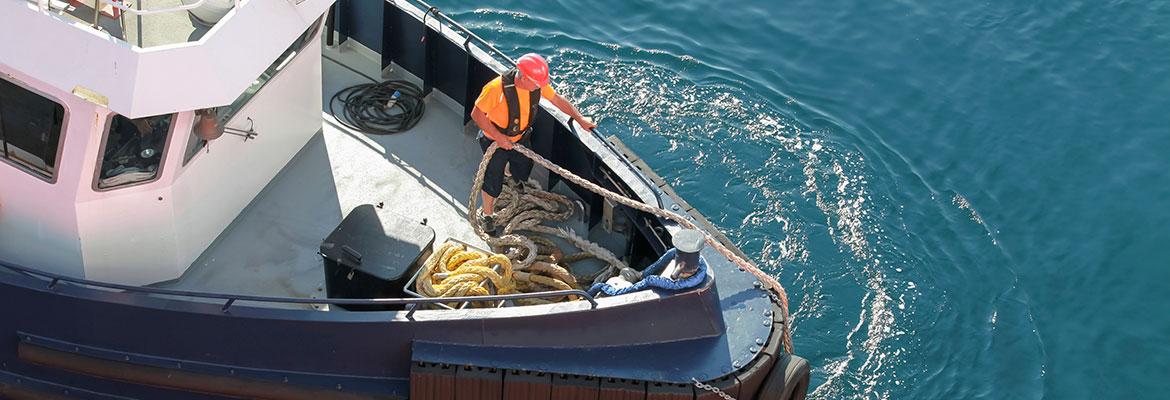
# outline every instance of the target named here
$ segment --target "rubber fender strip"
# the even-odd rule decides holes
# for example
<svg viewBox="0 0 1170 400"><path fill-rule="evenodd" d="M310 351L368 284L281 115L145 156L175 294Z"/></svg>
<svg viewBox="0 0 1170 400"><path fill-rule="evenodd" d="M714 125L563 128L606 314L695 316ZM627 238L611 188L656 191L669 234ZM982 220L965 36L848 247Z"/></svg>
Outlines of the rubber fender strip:
<svg viewBox="0 0 1170 400"><path fill-rule="evenodd" d="M26 388L18 387L7 384L0 384L0 398L18 400L64 400L68 398L50 394L44 392Z"/></svg>
<svg viewBox="0 0 1170 400"><path fill-rule="evenodd" d="M99 378L161 388L223 396L283 400L322 400L326 399L347 400L397 399L400 397L375 396L321 389L285 384L190 372L181 370L146 366L107 360L55 350L22 342L18 346L17 353L20 360L45 367L68 371Z"/></svg>

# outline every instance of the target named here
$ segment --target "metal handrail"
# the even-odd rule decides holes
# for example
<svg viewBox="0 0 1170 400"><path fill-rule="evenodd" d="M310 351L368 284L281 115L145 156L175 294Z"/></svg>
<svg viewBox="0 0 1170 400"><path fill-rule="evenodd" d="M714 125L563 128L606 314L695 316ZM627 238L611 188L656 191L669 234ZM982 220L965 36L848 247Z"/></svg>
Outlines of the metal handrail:
<svg viewBox="0 0 1170 400"><path fill-rule="evenodd" d="M642 173L634 166L632 162L611 143L598 132L596 128L590 132L604 146L617 156L627 168L647 186L657 203L657 207L661 209L666 209L661 197L661 191Z"/></svg>
<svg viewBox="0 0 1170 400"><path fill-rule="evenodd" d="M99 27L100 19L100 8L98 5L102 3L106 4L125 13L140 16L161 14L182 11L186 11L197 8L203 5L206 0L197 0L191 4L181 5L173 7L147 10L136 9L122 3L121 0L96 0L94 10L94 18L92 22L92 27L96 29ZM233 0L233 9L238 9L240 4L241 0Z"/></svg>
<svg viewBox="0 0 1170 400"><path fill-rule="evenodd" d="M431 304L472 301L499 301L567 296L574 295L579 296L590 303L590 309L596 309L598 304L595 298L582 290L576 289L542 292L479 296L444 297L440 298L390 298L368 299L350 299L328 298L324 299L277 297L198 292L117 284L71 277L0 262L0 266L14 271L50 279L47 289L52 289L62 282L102 288L122 290L128 292L143 294L168 295L184 297L217 299L226 301L220 310L225 313L237 301L245 301L269 303L300 304L359 305L409 305L407 319L411 317L419 304Z"/></svg>
<svg viewBox="0 0 1170 400"><path fill-rule="evenodd" d="M136 9L124 4L120 3L119 0L100 0L100 2L107 4L126 13L136 15L148 15L190 10L202 6L206 0L197 0L195 3L167 8L144 10ZM239 7L239 0L234 0L233 7Z"/></svg>
<svg viewBox="0 0 1170 400"><path fill-rule="evenodd" d="M516 67L516 61L501 51L496 48L489 42L469 30L448 16L442 13L438 8L431 5L424 0L403 0L406 1L413 1L422 6L421 8L426 10L424 13L424 28L426 28L425 20L428 15L433 14L440 19L440 26L442 25L442 21L446 21L455 30L464 34L466 38L464 45L466 50L471 39L477 40L477 44L487 47L489 55L494 56L498 56L506 60L511 67ZM385 0L393 4L395 0Z"/></svg>
<svg viewBox="0 0 1170 400"><path fill-rule="evenodd" d="M516 61L495 47L490 43L464 27L456 21L441 12L438 8L431 5L424 0L402 0L417 2L425 11L423 17L424 29L430 29L426 24L427 16L433 14L440 19L440 29L443 21L448 22L450 28L465 35L464 47L466 51L470 52L468 45L473 38L478 44L487 47L489 56L498 56L507 61L512 67L516 67ZM665 206L661 198L660 190L646 177L623 155L595 129L589 132L608 149L620 158L623 163L649 188L657 203L658 208L664 208ZM576 132L571 122L567 125ZM393 4L395 0L385 0Z"/></svg>

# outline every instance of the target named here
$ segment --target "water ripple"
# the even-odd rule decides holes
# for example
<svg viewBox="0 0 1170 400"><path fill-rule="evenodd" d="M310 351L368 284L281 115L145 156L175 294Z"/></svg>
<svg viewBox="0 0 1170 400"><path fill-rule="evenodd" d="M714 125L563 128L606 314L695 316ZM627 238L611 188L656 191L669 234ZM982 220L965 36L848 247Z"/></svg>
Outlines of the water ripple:
<svg viewBox="0 0 1170 400"><path fill-rule="evenodd" d="M813 363L813 398L1000 398L1141 397L1170 390L1157 368L1103 368L1100 358L1115 366L1141 363L1148 353L1154 366L1170 367L1170 319L1156 316L1170 289L1170 272L1138 281L1125 279L1129 272L1170 271L1142 266L1170 263L1170 252L1156 250L1169 238L1170 212L1160 206L1170 194L1170 180L1165 172L1170 84L1170 5L1158 2L935 3L910 1L835 3L801 0L781 5L762 1L655 2L602 0L584 3L559 0L533 7L520 1L443 7L482 36L509 53L536 51L549 56L558 89L641 155L686 198L790 289L797 352ZM1137 376L1131 386L1098 385L1100 376L1126 381ZM1088 300L1100 290L1110 301Z"/></svg>

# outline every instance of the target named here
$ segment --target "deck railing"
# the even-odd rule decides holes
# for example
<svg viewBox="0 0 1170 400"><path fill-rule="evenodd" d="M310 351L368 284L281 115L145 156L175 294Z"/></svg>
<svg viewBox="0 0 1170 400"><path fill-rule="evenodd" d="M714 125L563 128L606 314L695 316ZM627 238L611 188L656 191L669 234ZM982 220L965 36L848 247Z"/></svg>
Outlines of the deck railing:
<svg viewBox="0 0 1170 400"><path fill-rule="evenodd" d="M432 15L439 20L440 30L444 24L450 29L459 33L464 37L463 44L464 49L470 54L470 44L474 40L478 46L482 47L487 54L498 61L504 61L505 66L513 69L516 65L516 61L498 49L489 42L463 26L424 0L400 0L409 3L416 3L421 9L425 10L422 23L426 30L430 28L426 20ZM644 183L651 192L658 208L664 208L661 190L655 185L628 159L610 142L602 135L600 128L595 128L590 134L616 156L640 180ZM575 130L576 126L570 120L565 123L571 130ZM384 0L393 5L395 0Z"/></svg>
<svg viewBox="0 0 1170 400"><path fill-rule="evenodd" d="M0 266L32 277L48 280L46 289L53 289L63 283L107 289L119 290L130 293L145 295L159 295L224 300L220 310L226 314L236 301L244 301L266 303L301 304L358 305L372 306L401 305L406 306L407 311L406 318L411 320L419 305L466 302L471 301L495 302L513 300L570 296L578 296L589 303L592 310L598 307L596 299L583 290L575 289L540 292L482 296L473 296L430 298L394 298L360 299L328 298L321 299L259 296L188 291L128 285L96 281L66 276L11 264L0 261Z"/></svg>
<svg viewBox="0 0 1170 400"><path fill-rule="evenodd" d="M122 20L122 27L110 26L102 27L102 9L107 6L127 15L140 18L135 29L139 43L143 40L142 26L144 22L140 17L185 12L198 8L207 4L208 0L195 0L191 3L165 7L144 9L146 2L139 0L129 3L123 0L92 0L92 17L86 14L87 10L76 8L80 6L88 8L91 4L70 4L62 0L27 0L37 4L38 10L54 12L60 11L62 15L89 24L91 28L105 31L115 37L128 42L132 42L124 26L128 21ZM179 43L190 40L187 35L180 35L181 39L168 40L164 43L154 45ZM231 0L231 9L238 9L245 0ZM193 29L206 29L210 27L197 26Z"/></svg>
<svg viewBox="0 0 1170 400"><path fill-rule="evenodd" d="M101 3L105 3L126 13L136 15L149 15L166 13L190 10L202 6L206 0L196 0L194 3L165 8L142 10L131 7L124 4L119 0L100 0ZM233 0L233 7L239 7L239 0Z"/></svg>

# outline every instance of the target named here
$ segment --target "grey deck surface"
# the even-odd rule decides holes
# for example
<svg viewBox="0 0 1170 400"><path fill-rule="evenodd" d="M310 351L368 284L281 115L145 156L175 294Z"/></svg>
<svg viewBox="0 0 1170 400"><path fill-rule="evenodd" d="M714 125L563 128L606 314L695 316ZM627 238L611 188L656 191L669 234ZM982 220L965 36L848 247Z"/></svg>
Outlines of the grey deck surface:
<svg viewBox="0 0 1170 400"><path fill-rule="evenodd" d="M322 261L316 252L321 242L351 209L359 205L383 202L391 211L416 220L426 219L437 235L436 243L451 237L480 246L485 245L472 231L466 220L466 205L473 175L482 155L474 137L463 133L462 110L454 110L432 97L428 98L426 112L420 123L410 131L391 136L372 136L348 130L335 122L327 112L323 112L324 127L179 279L155 286L209 292L289 297L325 297ZM369 81L359 75L327 59L323 61L323 98L326 105L333 93L345 87ZM344 49L325 49L326 55L373 77L378 77L378 62Z"/></svg>
<svg viewBox="0 0 1170 400"><path fill-rule="evenodd" d="M187 12L178 12L139 16L123 14L121 20L126 33L125 40L130 43L142 47L149 47L169 44L182 43L199 40L211 28L200 23ZM138 0L134 2L135 8L150 9L169 8L181 5L180 0Z"/></svg>
<svg viewBox="0 0 1170 400"><path fill-rule="evenodd" d="M211 28L198 22L186 11L138 16L122 12L117 19L105 14L100 15L98 24L102 30L135 46L146 47L189 42L198 40ZM53 6L66 5L63 10L54 8L63 15L69 15L87 24L92 24L94 20L94 5L100 0L74 0L72 1L57 1ZM149 10L175 7L181 5L181 0L133 0L129 2L133 8ZM104 6L107 11L110 6Z"/></svg>

